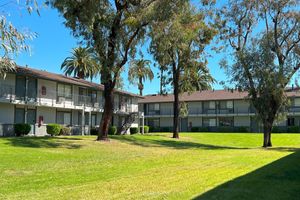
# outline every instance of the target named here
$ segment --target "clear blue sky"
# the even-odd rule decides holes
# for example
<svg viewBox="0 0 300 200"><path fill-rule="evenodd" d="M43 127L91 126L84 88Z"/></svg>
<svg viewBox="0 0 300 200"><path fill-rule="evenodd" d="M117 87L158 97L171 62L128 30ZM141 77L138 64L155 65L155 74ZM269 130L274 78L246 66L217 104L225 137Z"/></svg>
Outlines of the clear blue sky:
<svg viewBox="0 0 300 200"><path fill-rule="evenodd" d="M44 8L40 10L41 15L39 16L35 13L30 15L24 10L20 10L13 6L7 6L4 11L8 16L8 20L12 22L19 30L29 30L38 34L37 38L29 42L32 49L31 54L24 52L16 57L16 63L23 66L27 65L33 68L45 70L56 73L63 73L60 69L61 64L66 57L69 56L72 48L77 46L77 40L71 35L71 31L63 26L63 19L56 10L48 8ZM211 56L208 60L208 66L214 78L218 81L227 80L224 71L220 69L219 64L220 59L225 55L223 54L217 54L211 51ZM152 82L147 81L145 84L144 94L151 94L159 92L159 79L156 77ZM138 93L138 90L136 86L129 85L125 71L123 75L125 85L123 89L134 93ZM219 89L223 87L215 83L214 88ZM146 54L144 58L152 59L150 55ZM153 68L156 75L158 72L157 68ZM146 52L147 47L143 47L143 51Z"/></svg>

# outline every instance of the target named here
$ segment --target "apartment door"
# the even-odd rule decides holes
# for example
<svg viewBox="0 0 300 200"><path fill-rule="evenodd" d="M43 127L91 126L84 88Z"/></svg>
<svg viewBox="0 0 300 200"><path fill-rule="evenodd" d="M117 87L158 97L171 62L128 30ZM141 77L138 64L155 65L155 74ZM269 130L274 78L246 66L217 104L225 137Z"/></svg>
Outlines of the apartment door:
<svg viewBox="0 0 300 200"><path fill-rule="evenodd" d="M31 125L31 129L30 134L35 134L35 130L36 118L36 110L32 109L28 109L27 112L27 123Z"/></svg>
<svg viewBox="0 0 300 200"><path fill-rule="evenodd" d="M180 128L181 132L187 132L188 130L188 118L181 118L181 130Z"/></svg>
<svg viewBox="0 0 300 200"><path fill-rule="evenodd" d="M20 76L16 76L16 87L15 85L16 98L19 100L25 100L26 90L26 81L25 77Z"/></svg>
<svg viewBox="0 0 300 200"><path fill-rule="evenodd" d="M37 96L37 80L33 78L28 78L28 88L27 93L28 101L32 101L34 102L36 100Z"/></svg>

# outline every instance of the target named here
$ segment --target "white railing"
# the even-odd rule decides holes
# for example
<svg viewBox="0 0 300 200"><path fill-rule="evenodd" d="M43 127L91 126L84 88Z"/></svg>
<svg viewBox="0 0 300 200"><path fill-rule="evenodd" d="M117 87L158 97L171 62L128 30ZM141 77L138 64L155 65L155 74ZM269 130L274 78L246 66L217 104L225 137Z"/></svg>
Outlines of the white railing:
<svg viewBox="0 0 300 200"><path fill-rule="evenodd" d="M54 90L47 90L43 95L42 90L39 90L35 98L16 97L15 93L14 86L10 85L6 85L0 84L0 101L8 101L16 103L29 104L34 104L43 106L47 106L63 108L81 108L85 107L87 108L94 109L103 110L104 106L104 102L101 98L83 95L72 94L70 97L64 94L60 94ZM133 112L133 105L126 103L121 104L120 102L114 102L114 112L130 113Z"/></svg>

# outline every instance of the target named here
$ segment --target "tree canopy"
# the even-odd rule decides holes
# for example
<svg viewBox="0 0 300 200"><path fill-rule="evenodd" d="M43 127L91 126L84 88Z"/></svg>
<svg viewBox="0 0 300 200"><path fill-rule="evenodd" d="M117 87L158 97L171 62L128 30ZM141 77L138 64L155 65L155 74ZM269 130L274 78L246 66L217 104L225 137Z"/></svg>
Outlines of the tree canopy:
<svg viewBox="0 0 300 200"><path fill-rule="evenodd" d="M286 105L286 96L285 91L292 78L300 67L300 23L299 0L284 0L252 1L240 0L238 1L229 1L219 12L217 16L221 39L226 41L229 46L233 49L232 57L234 62L231 64L221 63L228 71L229 77L231 77L230 82L234 84L241 90L248 91L251 102L255 108L264 128L264 147L272 146L271 139L271 133L272 127L276 118Z"/></svg>

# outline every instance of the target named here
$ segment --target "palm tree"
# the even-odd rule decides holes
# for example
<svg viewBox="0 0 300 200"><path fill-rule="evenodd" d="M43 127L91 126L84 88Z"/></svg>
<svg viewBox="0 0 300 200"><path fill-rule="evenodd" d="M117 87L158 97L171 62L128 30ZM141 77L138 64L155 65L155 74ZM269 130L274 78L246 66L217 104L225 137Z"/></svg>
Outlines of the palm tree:
<svg viewBox="0 0 300 200"><path fill-rule="evenodd" d="M66 58L62 64L60 69L63 69L66 76L74 75L81 79L87 78L91 78L91 79L99 73L100 69L98 62L97 62L93 53L91 49L86 47L76 47L78 48L73 48L72 55L72 56Z"/></svg>
<svg viewBox="0 0 300 200"><path fill-rule="evenodd" d="M141 97L143 94L144 85L143 82L148 79L151 81L153 80L154 76L150 66L151 62L148 60L140 59L138 60L132 60L130 63L130 67L128 73L129 82L132 84L137 85L140 92Z"/></svg>

